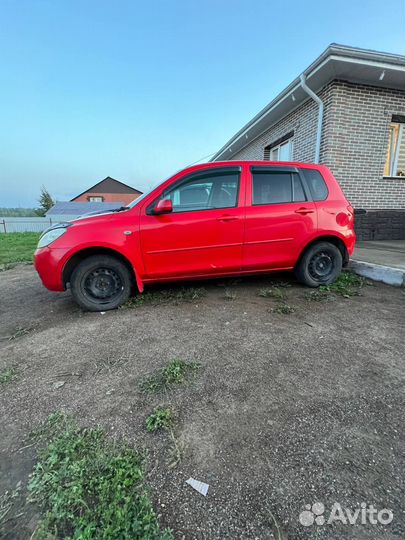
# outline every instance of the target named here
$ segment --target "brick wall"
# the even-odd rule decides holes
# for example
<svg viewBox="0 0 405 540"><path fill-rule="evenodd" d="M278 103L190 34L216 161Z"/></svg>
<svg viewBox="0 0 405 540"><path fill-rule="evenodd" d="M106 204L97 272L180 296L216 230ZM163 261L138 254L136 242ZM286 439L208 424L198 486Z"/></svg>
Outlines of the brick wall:
<svg viewBox="0 0 405 540"><path fill-rule="evenodd" d="M375 211L369 211L363 215L355 215L355 228L358 241L359 240L405 240L405 210L377 210Z"/></svg>
<svg viewBox="0 0 405 540"><path fill-rule="evenodd" d="M405 92L338 81L334 81L326 110L321 148L321 161L329 166L353 205L370 209L405 209L405 178L383 178L383 174L388 144L388 130L393 114L405 114Z"/></svg>
<svg viewBox="0 0 405 540"><path fill-rule="evenodd" d="M309 99L308 100L265 132L259 137L251 142L244 148L232 156L232 160L263 160L264 156L264 148L290 131L294 131L294 137L293 158L295 161L310 162L314 162L318 109L316 104L313 100ZM329 92L328 86L320 92L321 98Z"/></svg>
<svg viewBox="0 0 405 540"><path fill-rule="evenodd" d="M405 114L405 92L344 82L335 80L324 87L319 94L325 105L321 150L321 162L329 166L345 192L347 197L355 207L370 209L405 209L405 178L382 178L388 142L388 127L393 114ZM264 156L264 147L294 129L293 161L311 162L314 160L318 108L313 100L309 99L232 157L232 159L261 160Z"/></svg>

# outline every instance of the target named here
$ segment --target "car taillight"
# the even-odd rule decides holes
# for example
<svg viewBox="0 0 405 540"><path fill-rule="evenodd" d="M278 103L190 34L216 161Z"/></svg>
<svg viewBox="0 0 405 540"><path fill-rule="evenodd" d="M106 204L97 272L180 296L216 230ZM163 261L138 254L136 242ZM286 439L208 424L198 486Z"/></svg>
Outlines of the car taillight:
<svg viewBox="0 0 405 540"><path fill-rule="evenodd" d="M350 214L352 215L350 216L354 216L354 209L352 205L350 203L347 207L347 209L349 213Z"/></svg>

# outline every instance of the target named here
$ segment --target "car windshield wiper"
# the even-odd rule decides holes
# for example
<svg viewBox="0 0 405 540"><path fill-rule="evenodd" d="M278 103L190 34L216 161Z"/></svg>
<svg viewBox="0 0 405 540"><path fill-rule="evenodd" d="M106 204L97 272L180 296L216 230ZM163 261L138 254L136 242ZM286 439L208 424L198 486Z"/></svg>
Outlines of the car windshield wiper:
<svg viewBox="0 0 405 540"><path fill-rule="evenodd" d="M122 206L116 209L111 210L111 212L119 212L124 211L129 209L129 207L127 206Z"/></svg>

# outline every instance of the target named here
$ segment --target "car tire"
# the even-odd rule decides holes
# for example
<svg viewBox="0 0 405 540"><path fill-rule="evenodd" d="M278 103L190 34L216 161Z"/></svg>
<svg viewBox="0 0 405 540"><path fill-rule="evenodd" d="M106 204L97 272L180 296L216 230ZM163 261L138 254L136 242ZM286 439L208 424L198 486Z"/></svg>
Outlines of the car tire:
<svg viewBox="0 0 405 540"><path fill-rule="evenodd" d="M78 264L72 273L70 281L71 292L74 299L79 306L85 310L90 311L105 311L114 309L125 303L128 299L131 293L132 283L132 276L127 266L116 257L107 255L95 255L85 259Z"/></svg>
<svg viewBox="0 0 405 540"><path fill-rule="evenodd" d="M334 282L340 274L342 269L342 255L338 247L328 242L318 242L307 249L302 256L295 269L296 278L302 283L310 287L317 287L330 284Z"/></svg>

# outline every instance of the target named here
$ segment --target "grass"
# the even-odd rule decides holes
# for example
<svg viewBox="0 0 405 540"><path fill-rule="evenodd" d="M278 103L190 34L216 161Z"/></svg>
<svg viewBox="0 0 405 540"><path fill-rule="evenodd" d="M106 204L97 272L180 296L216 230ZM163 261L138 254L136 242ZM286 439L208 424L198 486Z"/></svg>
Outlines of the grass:
<svg viewBox="0 0 405 540"><path fill-rule="evenodd" d="M42 447L28 487L30 494L29 500L36 503L40 506L42 517L38 528L35 533L35 538L40 538L118 540L144 540L173 539L170 530L161 531L144 479L144 459L143 455L123 445L109 441L101 429L81 429L72 418L60 413L54 413L36 435Z"/></svg>
<svg viewBox="0 0 405 540"><path fill-rule="evenodd" d="M184 287L177 289L168 289L159 291L155 291L139 294L129 299L129 301L121 308L137 308L146 305L151 305L172 304L176 305L183 302L191 302L202 298L206 295L206 291L204 288Z"/></svg>
<svg viewBox="0 0 405 540"><path fill-rule="evenodd" d="M13 368L7 368L0 372L0 384L7 384L13 381L17 376L17 371Z"/></svg>
<svg viewBox="0 0 405 540"><path fill-rule="evenodd" d="M36 248L40 234L36 233L27 232L25 233L14 233L0 234L0 265L4 265L6 269L13 264L21 262L32 262L34 252Z"/></svg>
<svg viewBox="0 0 405 540"><path fill-rule="evenodd" d="M327 301L334 300L336 296L340 296L347 298L361 295L360 290L367 282L364 278L353 273L346 271L341 273L335 282L329 285L323 285L316 289L307 293L306 298L310 301Z"/></svg>
<svg viewBox="0 0 405 540"><path fill-rule="evenodd" d="M152 432L163 429L163 430L167 430L171 428L173 423L173 414L171 409L166 408L158 407L146 418L146 427L147 431Z"/></svg>
<svg viewBox="0 0 405 540"><path fill-rule="evenodd" d="M168 365L152 374L141 382L141 389L147 393L157 393L172 386L184 383L192 373L199 369L200 365L196 363L190 363L179 360L173 360Z"/></svg>

